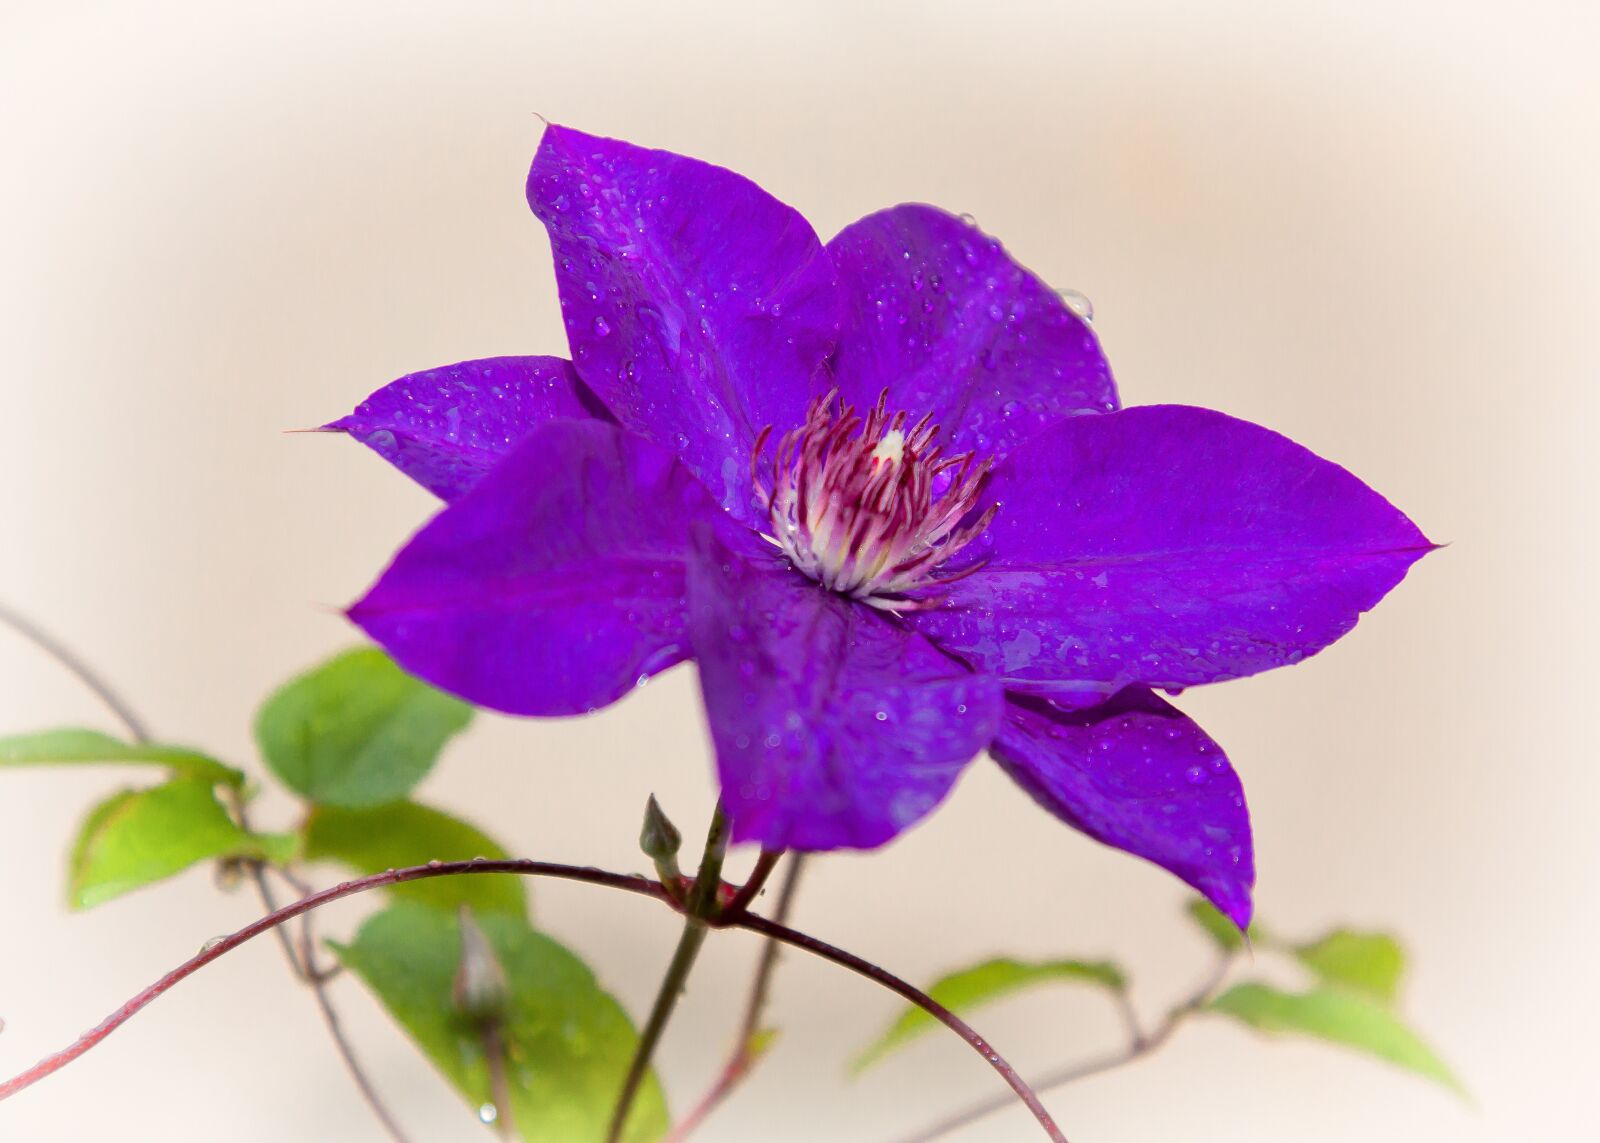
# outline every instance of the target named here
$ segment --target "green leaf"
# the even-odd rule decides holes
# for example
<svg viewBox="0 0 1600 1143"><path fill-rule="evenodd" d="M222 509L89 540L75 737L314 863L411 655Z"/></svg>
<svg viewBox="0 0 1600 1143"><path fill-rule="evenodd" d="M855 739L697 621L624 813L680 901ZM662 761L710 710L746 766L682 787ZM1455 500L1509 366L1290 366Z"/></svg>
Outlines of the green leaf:
<svg viewBox="0 0 1600 1143"><path fill-rule="evenodd" d="M254 732L266 762L290 788L314 802L353 808L383 804L404 797L430 770L445 742L469 724L472 708L408 675L377 649L358 649L343 654L291 681L271 696L258 714Z"/></svg>
<svg viewBox="0 0 1600 1143"><path fill-rule="evenodd" d="M202 753L181 747L163 744L130 744L95 730L68 728L0 738L0 766L125 763L165 766L179 774L205 778L218 783L239 786L244 782L244 774Z"/></svg>
<svg viewBox="0 0 1600 1143"><path fill-rule="evenodd" d="M1229 953L1237 952L1243 948L1246 940L1235 924L1204 898L1192 898L1186 904L1187 913L1195 923L1204 930L1221 951ZM1253 922L1248 929L1248 940L1254 944L1265 944L1269 942L1259 925Z"/></svg>
<svg viewBox="0 0 1600 1143"><path fill-rule="evenodd" d="M1235 986L1211 1002L1209 1009L1233 1018L1256 1030L1270 1034L1300 1034L1351 1047L1436 1081L1463 1095L1463 1088L1442 1061L1392 1013L1365 996L1338 988L1324 987L1300 994L1287 993L1260 983L1246 983Z"/></svg>
<svg viewBox="0 0 1600 1143"><path fill-rule="evenodd" d="M125 893L172 876L207 858L250 857L282 862L291 858L297 843L293 835L258 835L240 830L217 799L213 782L209 778L182 777L152 789L122 791L96 806L86 818L73 848L69 868L69 905L80 909L92 907Z"/></svg>
<svg viewBox="0 0 1600 1143"><path fill-rule="evenodd" d="M1404 952L1396 940L1387 934L1337 929L1316 941L1294 947L1293 954L1326 984L1353 989L1386 1006L1393 1005L1404 968Z"/></svg>
<svg viewBox="0 0 1600 1143"><path fill-rule="evenodd" d="M586 1143L603 1139L612 1108L637 1042L637 1034L622 1007L599 986L589 969L572 953L519 918L503 913L478 918L511 987L504 1037L513 1116L524 1143ZM490 1101L489 1073L479 1032L453 1007L452 986L462 950L457 919L414 902L397 902L365 921L351 945L332 944L342 963L358 974L474 1110ZM641 1089L625 1138L634 1143L657 1139L668 1125L664 1095L653 1074Z"/></svg>
<svg viewBox="0 0 1600 1143"><path fill-rule="evenodd" d="M1035 985L1065 981L1088 983L1113 990L1122 990L1126 985L1125 977L1117 967L1107 962L1070 960L1023 962L1007 958L997 958L945 976L928 989L928 995L953 1012L960 1013ZM921 1008L909 1007L886 1031L851 1062L850 1071L858 1074L910 1040L938 1026L938 1021Z"/></svg>
<svg viewBox="0 0 1600 1143"><path fill-rule="evenodd" d="M458 861L481 857L503 860L507 851L475 827L433 808L412 802L396 802L381 806L356 810L316 805L309 814L304 829L306 859L335 861L363 874L426 863L431 860ZM463 903L479 914L497 912L526 916L525 878L506 874L475 874L410 882L388 887L394 898L414 900L454 913Z"/></svg>

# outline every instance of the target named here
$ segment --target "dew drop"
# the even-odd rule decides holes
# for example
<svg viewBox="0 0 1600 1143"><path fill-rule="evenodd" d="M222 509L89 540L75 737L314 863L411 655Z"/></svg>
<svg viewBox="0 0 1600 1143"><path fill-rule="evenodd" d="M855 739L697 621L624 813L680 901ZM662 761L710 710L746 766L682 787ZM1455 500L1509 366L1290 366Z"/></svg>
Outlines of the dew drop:
<svg viewBox="0 0 1600 1143"><path fill-rule="evenodd" d="M611 331L611 326L603 316L596 316L593 321L593 330L596 335L602 337L608 336Z"/></svg>
<svg viewBox="0 0 1600 1143"><path fill-rule="evenodd" d="M1063 288L1056 291L1058 295L1071 311L1088 323L1094 320L1094 307L1092 302L1085 294L1075 289Z"/></svg>
<svg viewBox="0 0 1600 1143"><path fill-rule="evenodd" d="M492 1124L496 1122L498 1117L498 1111L493 1103L483 1103L478 1110L478 1117L483 1124Z"/></svg>

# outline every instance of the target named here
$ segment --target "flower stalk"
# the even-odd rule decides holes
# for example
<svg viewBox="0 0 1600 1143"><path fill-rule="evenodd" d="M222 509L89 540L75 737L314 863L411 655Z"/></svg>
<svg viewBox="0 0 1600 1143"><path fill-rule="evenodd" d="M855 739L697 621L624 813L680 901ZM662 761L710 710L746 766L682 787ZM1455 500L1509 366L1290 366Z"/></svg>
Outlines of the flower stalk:
<svg viewBox="0 0 1600 1143"><path fill-rule="evenodd" d="M716 919L722 867L728 842L729 822L719 801L714 812L696 878L688 893L684 909L684 926L677 946L659 987L651 1012L642 1031L613 1111L606 1138L608 1143L619 1143L629 1114L654 1054L698 956L710 923ZM649 805L659 813L653 797Z"/></svg>

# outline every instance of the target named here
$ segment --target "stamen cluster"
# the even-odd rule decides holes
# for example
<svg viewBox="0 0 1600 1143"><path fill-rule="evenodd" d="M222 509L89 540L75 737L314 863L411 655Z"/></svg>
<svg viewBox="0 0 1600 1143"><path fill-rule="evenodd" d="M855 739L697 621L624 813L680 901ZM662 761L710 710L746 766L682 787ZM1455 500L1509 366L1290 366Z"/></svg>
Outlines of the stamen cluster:
<svg viewBox="0 0 1600 1143"><path fill-rule="evenodd" d="M774 540L798 570L832 590L882 610L901 613L938 602L926 590L964 577L981 566L981 560L950 575L939 570L986 529L996 510L993 504L969 523L991 464L970 451L947 457L934 442L940 428L927 415L908 428L908 414L887 411L887 393L862 417L833 391L811 403L804 423L780 438L768 478L761 466L770 426L762 432L754 451L756 493L766 502Z"/></svg>

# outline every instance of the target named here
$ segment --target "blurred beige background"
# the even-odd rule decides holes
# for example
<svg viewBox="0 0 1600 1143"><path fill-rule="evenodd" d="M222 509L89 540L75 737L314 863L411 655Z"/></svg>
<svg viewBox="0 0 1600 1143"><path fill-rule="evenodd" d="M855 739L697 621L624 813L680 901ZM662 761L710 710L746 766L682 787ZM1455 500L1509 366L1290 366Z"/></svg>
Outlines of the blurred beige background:
<svg viewBox="0 0 1600 1143"><path fill-rule="evenodd" d="M1333 1048L1265 1044L1227 1025L1195 1025L1153 1061L1048 1098L1073 1142L1593 1139L1597 773L1586 711L1596 684L1594 452L1600 299L1600 76L1595 8L1581 3L1047 3L795 4L59 3L0 0L0 345L4 345L0 597L53 627L116 678L158 731L249 762L252 705L274 683L355 637L336 614L433 505L356 445L279 431L325 421L395 375L462 357L564 350L544 237L520 196L542 115L705 158L745 172L806 213L824 236L879 205L920 198L971 214L1049 281L1087 292L1128 403L1204 403L1273 426L1351 467L1452 546L1430 558L1354 636L1303 667L1183 698L1244 772L1257 826L1262 916L1292 934L1339 920L1403 930L1414 956L1407 1008L1472 1088L1477 1106ZM1058 827L984 762L931 821L882 854L817 862L797 921L918 980L987 953L1114 955L1132 967L1152 1015L1204 967L1175 880ZM0 1139L14 1141L380 1139L274 947L261 941L187 982L74 1067L0 1108ZM63 856L78 814L128 775L7 773L1 781L0 1071L11 1073L70 1040L167 967L255 914L248 896L220 897L202 872L79 916L61 906ZM483 718L422 789L530 855L634 868L637 810L652 789L689 830L702 828L713 795L690 670L581 723ZM954 1039L932 1037L853 1085L840 1063L896 1010L889 997L827 966L790 959L778 985L779 1049L705 1140L883 1140L997 1084ZM646 1004L677 931L667 913L584 888L538 887L543 923L582 949L636 1012ZM698 1092L724 1052L755 941L732 934L714 940L663 1056L678 1107ZM353 983L337 989L382 1088L422 1139L476 1139L480 1132ZM1108 1047L1117 1030L1101 999L1064 989L996 1007L980 1023L1028 1070ZM0 731L110 720L56 667L0 631ZM1025 1118L1007 1112L962 1138L1033 1139Z"/></svg>

